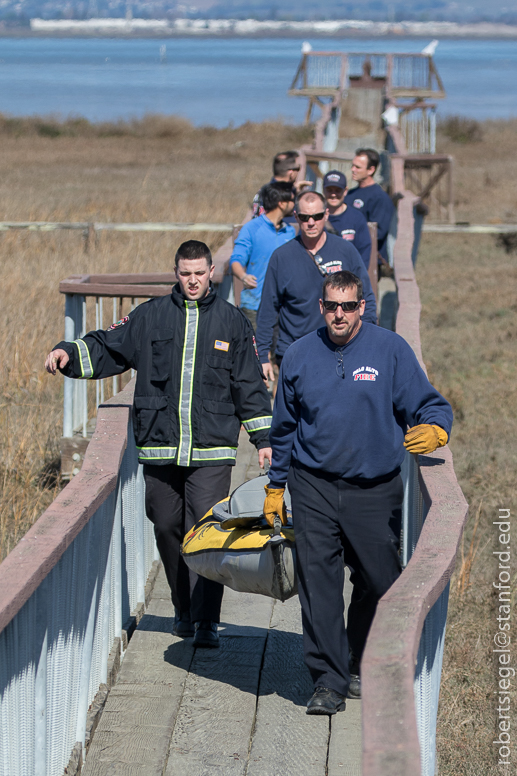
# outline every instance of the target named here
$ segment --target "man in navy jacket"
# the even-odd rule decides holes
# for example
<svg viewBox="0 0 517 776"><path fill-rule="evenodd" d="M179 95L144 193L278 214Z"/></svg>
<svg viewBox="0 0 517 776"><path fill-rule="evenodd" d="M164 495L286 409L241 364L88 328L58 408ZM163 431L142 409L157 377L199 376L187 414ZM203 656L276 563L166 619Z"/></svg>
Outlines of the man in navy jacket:
<svg viewBox="0 0 517 776"><path fill-rule="evenodd" d="M104 330L93 331L73 342L59 342L47 357L45 364L47 371L55 375L58 369L69 378L98 379L123 373L132 368L137 371L133 407L133 431L146 485L146 512L154 527L157 544L171 591L175 612L173 634L180 637L194 635L194 645L200 647L219 647L218 625L224 586L190 572L179 553L183 536L213 505L228 495L241 424L245 427L257 449L260 466L270 455L268 432L271 421L270 401L256 356L251 325L239 310L216 295L211 283L214 267L209 247L196 239L180 244L175 260L177 283L169 295L152 299L139 305L128 316Z"/></svg>
<svg viewBox="0 0 517 776"><path fill-rule="evenodd" d="M295 212L300 228L300 235L274 251L271 257L265 277L257 320L257 347L260 361L266 378L274 380L273 366L269 363L268 355L272 347L274 327L278 319L279 334L276 346L275 360L279 366L286 350L291 343L321 326L323 322L319 302L323 279L329 274L343 270L348 270L359 276L363 284L365 300L365 320L376 324L376 302L365 266L358 251L348 242L325 231L328 215L326 199L318 192L304 192L298 196L295 202Z"/></svg>
<svg viewBox="0 0 517 776"><path fill-rule="evenodd" d="M297 553L298 584L302 615L305 659L316 689L308 704L308 714L332 714L345 708L345 697L360 697L359 664L377 603L400 574L399 545L403 491L400 469L406 451L426 454L447 443L452 426L451 406L429 382L409 344L395 333L362 321L365 305L360 279L347 271L326 278L320 303L326 325L292 344L282 362L270 436L272 459L263 512L271 525L277 513L285 522L284 489L287 481L291 497ZM345 563L351 569L352 597L345 630L343 591Z"/></svg>
<svg viewBox="0 0 517 776"><path fill-rule="evenodd" d="M380 160L379 154L373 149L367 148L365 149L358 149L352 163L352 179L358 183L356 188L349 190L345 198L345 203L359 210L365 217L367 222L376 222L378 229L377 233L379 254L384 260L388 260L387 247L387 237L395 208L390 197L373 179Z"/></svg>
<svg viewBox="0 0 517 776"><path fill-rule="evenodd" d="M372 244L367 222L365 216L360 210L345 203L345 198L348 191L346 175L337 170L332 170L325 175L323 182L323 191L329 206L329 228L345 240L350 241L360 254L367 269L369 268Z"/></svg>

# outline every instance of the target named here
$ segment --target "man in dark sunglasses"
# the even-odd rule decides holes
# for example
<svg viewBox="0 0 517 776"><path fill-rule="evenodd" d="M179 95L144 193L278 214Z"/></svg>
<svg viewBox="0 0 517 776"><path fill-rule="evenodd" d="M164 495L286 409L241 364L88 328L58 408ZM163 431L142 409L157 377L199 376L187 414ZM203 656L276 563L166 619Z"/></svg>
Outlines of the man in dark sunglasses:
<svg viewBox="0 0 517 776"><path fill-rule="evenodd" d="M264 373L267 379L274 380L273 367L268 358L272 347L274 327L278 320L279 333L273 358L279 367L285 352L291 343L322 325L321 311L319 302L323 280L328 275L338 271L347 270L359 276L363 285L365 302L364 319L376 324L376 302L365 266L359 253L351 243L327 232L325 228L328 218L328 210L326 201L322 194L310 191L299 194L295 201L295 213L300 229L299 235L273 252L265 277L257 320L257 348Z"/></svg>
<svg viewBox="0 0 517 776"><path fill-rule="evenodd" d="M272 459L264 509L266 518L272 525L275 513L283 517L283 493L287 482L290 491L297 552L298 588L302 615L305 660L316 688L307 705L307 714L333 714L345 708L345 699L361 697L360 661L378 601L400 575L399 549L403 492L400 468L407 452L427 454L447 443L452 423L452 408L428 380L409 344L396 333L364 322L365 302L360 278L345 270L326 277L319 304L325 325L291 345L282 362L270 433ZM350 568L353 591L345 630L343 590L345 564Z"/></svg>

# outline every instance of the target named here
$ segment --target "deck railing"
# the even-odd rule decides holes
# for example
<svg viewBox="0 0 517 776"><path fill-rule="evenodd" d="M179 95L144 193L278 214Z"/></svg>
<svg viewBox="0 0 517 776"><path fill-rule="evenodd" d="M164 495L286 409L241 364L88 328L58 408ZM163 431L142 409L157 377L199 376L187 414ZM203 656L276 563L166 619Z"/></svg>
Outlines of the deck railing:
<svg viewBox="0 0 517 776"><path fill-rule="evenodd" d="M313 51L303 54L289 91L291 96L329 96L338 91L343 93L349 88L353 88L354 81L376 81L382 84L388 98L407 98L424 97L441 98L445 96L443 84L431 56L415 53L392 54L364 52L320 52Z"/></svg>
<svg viewBox="0 0 517 776"><path fill-rule="evenodd" d="M445 447L428 456L407 455L403 470L405 490L402 539L404 572L379 603L362 660L363 704L363 776L435 776L436 740L436 724L450 579L467 514L468 507L456 478L450 451ZM396 190L401 196L398 205L397 238L394 245L394 265L399 304L395 328L411 345L424 369L419 334L420 298L413 268L413 247L415 236L414 206L416 197L402 186ZM395 160L395 180L403 182L403 159Z"/></svg>
<svg viewBox="0 0 517 776"><path fill-rule="evenodd" d="M131 384L116 398L99 409L97 426L82 470L58 497L0 565L0 776L61 776L71 760L76 766L81 761L96 722L95 710L100 708L123 657L128 638L149 593L145 583L158 558L151 523L145 518L142 468L138 464L132 431L131 412L133 389ZM93 702L93 712L87 713Z"/></svg>

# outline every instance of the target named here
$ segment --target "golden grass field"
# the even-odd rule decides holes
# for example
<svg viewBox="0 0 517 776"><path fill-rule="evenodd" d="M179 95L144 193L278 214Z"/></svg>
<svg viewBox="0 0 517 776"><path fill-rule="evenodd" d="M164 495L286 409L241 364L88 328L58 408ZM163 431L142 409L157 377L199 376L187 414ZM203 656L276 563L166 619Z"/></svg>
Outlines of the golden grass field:
<svg viewBox="0 0 517 776"><path fill-rule="evenodd" d="M499 507L513 508L516 464L517 396L516 254L507 254L493 237L426 235L423 239L416 271L423 303L422 328L423 351L431 379L453 404L455 419L451 444L458 478L471 507L463 551L452 582L439 718L438 747L441 776L491 776L500 773L494 745L496 681L491 639L495 631L494 558L496 535L491 522ZM230 129L194 128L177 118L154 117L128 125L94 127L75 122L0 120L2 171L0 182L0 220L239 222L257 188L271 177L270 160L274 153L309 140L308 129L273 123ZM63 336L64 300L57 290L60 279L75 273L171 270L176 246L189 235L103 234L95 250L86 256L80 233L38 234L0 233L0 286L2 290L0 352L2 368L0 374L0 558L10 550L56 495L55 475L62 418L62 381L43 372L44 355ZM476 139L461 144L441 134L439 149L456 157L456 219L474 222L517 222L517 121L483 122ZM216 250L226 238L224 234L195 235Z"/></svg>

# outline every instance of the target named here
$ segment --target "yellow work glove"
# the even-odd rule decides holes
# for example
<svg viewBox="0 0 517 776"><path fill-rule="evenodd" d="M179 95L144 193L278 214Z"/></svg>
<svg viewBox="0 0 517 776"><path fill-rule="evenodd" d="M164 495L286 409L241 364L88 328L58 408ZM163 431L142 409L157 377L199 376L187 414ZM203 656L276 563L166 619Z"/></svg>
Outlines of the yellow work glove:
<svg viewBox="0 0 517 776"><path fill-rule="evenodd" d="M440 427L436 425L426 424L420 424L409 429L405 436L404 446L408 452L416 454L425 454L433 452L434 450L447 444L448 436L446 432Z"/></svg>
<svg viewBox="0 0 517 776"><path fill-rule="evenodd" d="M266 496L263 509L265 518L270 527L273 527L275 515L279 516L283 525L287 525L287 514L283 496L284 494L285 488L278 489L265 486Z"/></svg>

